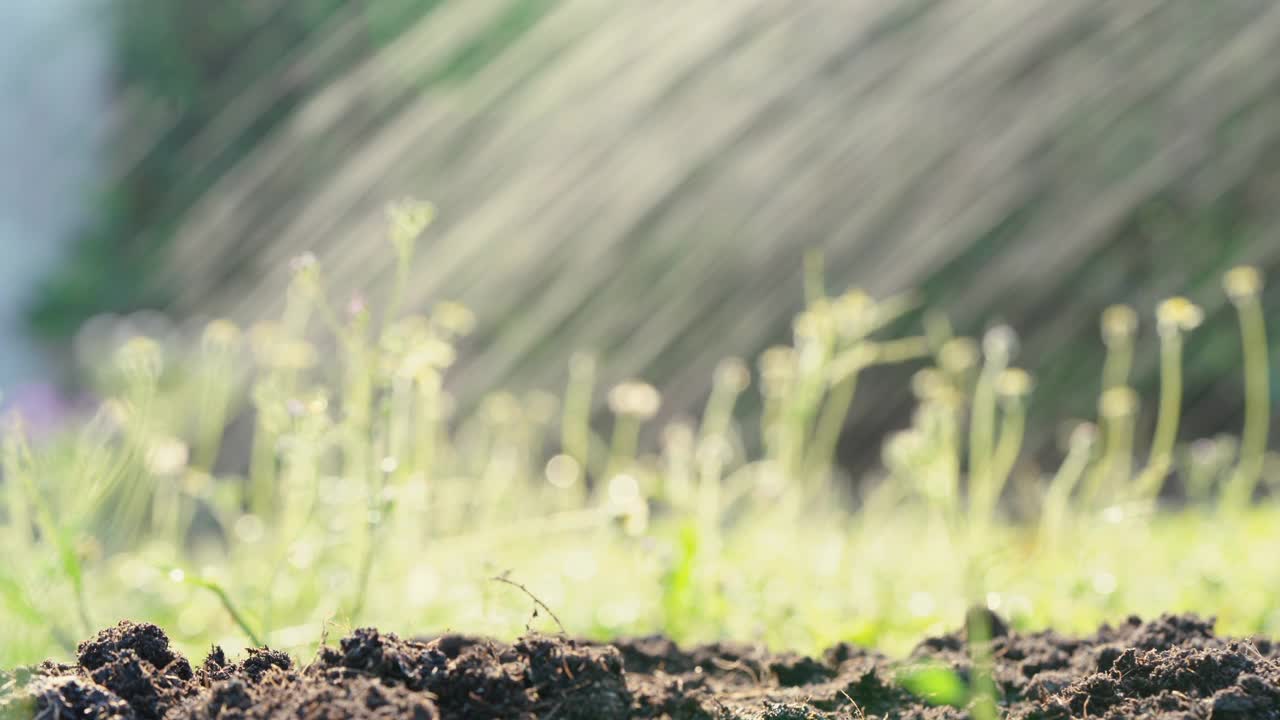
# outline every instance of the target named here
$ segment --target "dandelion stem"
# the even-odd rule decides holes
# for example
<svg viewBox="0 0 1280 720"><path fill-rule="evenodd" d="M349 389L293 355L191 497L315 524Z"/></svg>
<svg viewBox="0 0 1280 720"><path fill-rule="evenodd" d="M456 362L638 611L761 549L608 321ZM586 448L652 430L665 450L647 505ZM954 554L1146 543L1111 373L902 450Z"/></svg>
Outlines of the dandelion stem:
<svg viewBox="0 0 1280 720"><path fill-rule="evenodd" d="M1236 302L1241 330L1244 360L1245 397L1245 414L1239 461L1224 493L1223 501L1229 508L1237 508L1247 504L1251 498L1262 471L1269 428L1270 399L1268 350L1264 315L1256 293L1248 293Z"/></svg>
<svg viewBox="0 0 1280 720"><path fill-rule="evenodd" d="M1160 396L1155 430L1147 464L1136 480L1136 490L1141 499L1153 499L1158 496L1169 471L1181 412L1182 388L1182 374L1181 361L1182 345L1181 334L1175 330L1161 333L1161 367Z"/></svg>

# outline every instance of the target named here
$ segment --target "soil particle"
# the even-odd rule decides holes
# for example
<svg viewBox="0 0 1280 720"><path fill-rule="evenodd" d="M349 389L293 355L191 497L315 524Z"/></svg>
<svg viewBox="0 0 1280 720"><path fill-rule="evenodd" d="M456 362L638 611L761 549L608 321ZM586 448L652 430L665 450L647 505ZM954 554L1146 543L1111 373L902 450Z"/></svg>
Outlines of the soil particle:
<svg viewBox="0 0 1280 720"><path fill-rule="evenodd" d="M124 720L136 717L131 707L119 697L93 683L74 677L59 677L38 684L34 696L33 709L37 718L46 718L50 720L70 720L74 718L90 718L94 720Z"/></svg>
<svg viewBox="0 0 1280 720"><path fill-rule="evenodd" d="M580 642L557 636L530 635L509 644L458 634L411 641L368 628L355 631L302 667L286 654L264 648L247 650L237 663L215 646L197 669L173 649L164 634L153 625L123 622L80 645L77 665L44 664L0 676L0 718L121 720L412 719L621 720L627 718L683 720L815 720L897 718L912 720L957 720L974 717L976 699L935 707L912 694L900 683L904 671L924 665L945 668L967 684L971 671L967 630L923 640L906 659L897 661L849 644L836 645L818 658L772 653L755 646L723 643L684 649L662 636L622 639L610 644ZM1160 718L1167 720L1280 720L1280 653L1270 640L1217 638L1212 621L1188 615L1166 615L1146 623L1134 617L1084 637L1067 637L1054 632L1019 633L993 614L980 611L966 625L981 621L987 641L1000 716L1021 720Z"/></svg>
<svg viewBox="0 0 1280 720"><path fill-rule="evenodd" d="M620 720L630 717L632 698L625 679L622 655L616 648L584 646L547 636L531 636L519 640L513 648L525 667L524 678L531 694L532 709L569 720Z"/></svg>
<svg viewBox="0 0 1280 720"><path fill-rule="evenodd" d="M323 648L318 663L333 678L356 676L370 676L417 691L426 689L432 676L443 671L449 658L439 650L424 643L400 640L395 634L382 634L371 628L361 628L341 640L338 649Z"/></svg>

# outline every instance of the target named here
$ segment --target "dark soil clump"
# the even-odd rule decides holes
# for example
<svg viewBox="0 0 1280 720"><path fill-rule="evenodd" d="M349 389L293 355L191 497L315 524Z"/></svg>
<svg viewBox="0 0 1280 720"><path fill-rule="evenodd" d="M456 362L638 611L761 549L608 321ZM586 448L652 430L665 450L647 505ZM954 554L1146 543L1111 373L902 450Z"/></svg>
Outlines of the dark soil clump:
<svg viewBox="0 0 1280 720"><path fill-rule="evenodd" d="M456 634L415 641L361 628L302 667L284 653L255 648L233 663L218 647L196 668L172 649L165 635L153 625L123 622L80 645L76 666L47 663L0 676L0 718L121 720L394 719L621 720L627 718L686 720L806 720L846 718L913 718L924 720L972 717L966 696L936 707L908 690L907 675L923 666L946 669L966 685L973 674L966 631L925 639L906 660L897 661L844 643L816 658L772 653L749 645L716 644L684 650L662 637L628 639L609 644L580 642L556 636L530 635L510 644ZM992 614L981 614L1000 715L1021 720L1156 718L1187 720L1280 720L1280 653L1271 641L1216 638L1212 622L1192 616L1165 616L1146 623L1134 618L1084 637L1067 637L1054 632L1018 633Z"/></svg>

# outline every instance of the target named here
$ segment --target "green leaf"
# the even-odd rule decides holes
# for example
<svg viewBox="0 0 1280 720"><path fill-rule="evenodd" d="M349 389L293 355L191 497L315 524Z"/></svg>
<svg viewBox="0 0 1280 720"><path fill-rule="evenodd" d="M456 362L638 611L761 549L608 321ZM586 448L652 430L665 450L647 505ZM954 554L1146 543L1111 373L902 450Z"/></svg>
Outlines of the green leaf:
<svg viewBox="0 0 1280 720"><path fill-rule="evenodd" d="M897 683L913 694L935 705L947 705L962 707L968 698L968 689L964 681L952 670L939 666L925 666L911 669L899 674L896 679Z"/></svg>
<svg viewBox="0 0 1280 720"><path fill-rule="evenodd" d="M32 624L41 624L47 622L47 618L32 603L19 582L6 574L0 568L0 602L8 611Z"/></svg>

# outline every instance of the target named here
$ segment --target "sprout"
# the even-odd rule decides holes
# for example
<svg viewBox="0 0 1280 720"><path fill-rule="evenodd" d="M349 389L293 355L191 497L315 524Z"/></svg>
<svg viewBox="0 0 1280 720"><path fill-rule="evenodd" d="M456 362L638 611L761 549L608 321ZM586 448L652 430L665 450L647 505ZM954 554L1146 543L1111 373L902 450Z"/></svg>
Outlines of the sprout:
<svg viewBox="0 0 1280 720"><path fill-rule="evenodd" d="M728 358L719 364L715 373L715 383L735 393L741 393L750 385L751 375L750 371L744 362L737 358Z"/></svg>
<svg viewBox="0 0 1280 720"><path fill-rule="evenodd" d="M882 447L882 456L886 465L892 469L902 470L911 466L919 459L925 446L925 440L920 431L913 429L908 429L895 432L889 436Z"/></svg>
<svg viewBox="0 0 1280 720"><path fill-rule="evenodd" d="M948 372L955 374L963 373L976 365L978 360L978 348L976 342L970 338L961 337L950 339L943 343L938 354L939 365Z"/></svg>
<svg viewBox="0 0 1280 720"><path fill-rule="evenodd" d="M1030 394L1034 384L1032 377L1028 372L1020 368L1007 368L997 377L995 387L997 394L1006 399L1020 399Z"/></svg>
<svg viewBox="0 0 1280 720"><path fill-rule="evenodd" d="M1071 432L1068 442L1071 448L1083 450L1093 445L1097 437L1097 427L1093 423L1087 422L1080 422Z"/></svg>
<svg viewBox="0 0 1280 720"><path fill-rule="evenodd" d="M1007 361L1017 352L1018 340L1016 333L1010 326L1001 324L993 327L984 334L982 342L982 349L984 356L1002 364Z"/></svg>
<svg viewBox="0 0 1280 720"><path fill-rule="evenodd" d="M1118 341L1130 339L1135 333L1138 325L1138 316L1131 306L1118 304L1107 307L1103 312L1101 318L1102 338L1107 345L1111 345Z"/></svg>
<svg viewBox="0 0 1280 720"><path fill-rule="evenodd" d="M1203 321L1203 311L1193 303L1184 297L1175 296L1160 303L1157 309L1157 321L1159 330L1162 334L1191 331Z"/></svg>
<svg viewBox="0 0 1280 720"><path fill-rule="evenodd" d="M196 469L191 469L182 477L182 487L183 491L192 497L207 499L211 496L214 486L213 477L206 472Z"/></svg>
<svg viewBox="0 0 1280 720"><path fill-rule="evenodd" d="M166 436L157 439L150 444L146 451L144 460L147 470L154 475L161 476L175 475L180 471L185 468L189 457L189 453L187 445L177 438Z"/></svg>
<svg viewBox="0 0 1280 720"><path fill-rule="evenodd" d="M766 395L776 395L780 394L794 375L797 362L795 349L785 346L774 346L764 351L761 355L759 361L762 388Z"/></svg>
<svg viewBox="0 0 1280 720"><path fill-rule="evenodd" d="M875 314L876 304L872 297L860 289L851 289L835 300L832 306L832 311L840 334L847 338L858 338L867 334L871 329L876 318Z"/></svg>
<svg viewBox="0 0 1280 720"><path fill-rule="evenodd" d="M1099 400L1099 412L1102 417L1110 419L1116 419L1131 416L1138 408L1138 398L1136 393L1132 388L1125 386L1117 386L1103 392Z"/></svg>
<svg viewBox="0 0 1280 720"><path fill-rule="evenodd" d="M293 282L295 287L309 295L319 294L320 286L320 271L318 259L312 252L306 252L292 259L289 264L290 269L293 275Z"/></svg>
<svg viewBox="0 0 1280 720"><path fill-rule="evenodd" d="M663 428L661 435L661 441L664 449L670 451L676 449L686 449L692 446L695 434L694 429L686 422L675 422Z"/></svg>
<svg viewBox="0 0 1280 720"><path fill-rule="evenodd" d="M98 411L101 417L111 426L118 429L126 426L132 418L133 414L133 410L130 405L116 398L108 398L102 402Z"/></svg>
<svg viewBox="0 0 1280 720"><path fill-rule="evenodd" d="M634 417L642 420L651 418L658 413L661 399L658 391L652 386L646 383L638 381L627 381L616 386L608 393L608 404L614 414L622 416Z"/></svg>
<svg viewBox="0 0 1280 720"><path fill-rule="evenodd" d="M702 438L695 452L695 458L699 465L705 466L716 465L723 465L729 462L733 456L733 447L727 435L717 433Z"/></svg>
<svg viewBox="0 0 1280 720"><path fill-rule="evenodd" d="M1254 266L1241 265L1228 270L1223 276L1223 283L1224 289L1232 303L1237 305L1255 298L1261 291L1263 283L1261 275Z"/></svg>
<svg viewBox="0 0 1280 720"><path fill-rule="evenodd" d="M260 322L251 327L249 331L251 347L258 364L268 368L299 370L309 368L317 362L318 354L315 348L309 343L303 340L289 338L280 324L272 322Z"/></svg>
<svg viewBox="0 0 1280 720"><path fill-rule="evenodd" d="M163 350L159 343L151 338L143 336L135 336L124 343L116 353L116 363L121 370L131 377L140 377L153 380L159 377L163 366Z"/></svg>
<svg viewBox="0 0 1280 720"><path fill-rule="evenodd" d="M445 342L436 338L426 338L409 349L400 360L399 365L396 371L401 377L410 378L422 378L428 373L437 373L446 369L452 365L456 358L455 348Z"/></svg>
<svg viewBox="0 0 1280 720"><path fill-rule="evenodd" d="M920 370L913 374L911 381L911 389L916 398L923 401L936 400L947 388L947 384L941 372L934 368L928 367Z"/></svg>
<svg viewBox="0 0 1280 720"><path fill-rule="evenodd" d="M390 225L390 240L400 258L405 262L410 257L416 240L434 219L436 212L434 206L428 203L406 199L388 205L387 214Z"/></svg>
<svg viewBox="0 0 1280 720"><path fill-rule="evenodd" d="M856 344L850 349L839 354L830 362L827 373L829 380L832 384L839 383L854 377L863 370L876 362L880 349L874 344L863 342Z"/></svg>
<svg viewBox="0 0 1280 720"><path fill-rule="evenodd" d="M793 331L797 342L804 341L822 341L831 337L834 330L834 319L830 303L826 301L820 301L807 310L797 315L793 322Z"/></svg>
<svg viewBox="0 0 1280 720"><path fill-rule="evenodd" d="M922 368L911 375L911 391L917 400L923 401L925 405L958 406L964 400L938 368Z"/></svg>
<svg viewBox="0 0 1280 720"><path fill-rule="evenodd" d="M437 303L432 314L432 319L441 330L456 336L463 336L469 334L475 327L475 315L465 306L456 302L447 301Z"/></svg>
<svg viewBox="0 0 1280 720"><path fill-rule="evenodd" d="M289 268L292 273L296 275L317 270L318 260L315 254L308 251L292 258L289 263Z"/></svg>
<svg viewBox="0 0 1280 720"><path fill-rule="evenodd" d="M225 350L234 348L241 340L242 332L236 324L225 319L211 321L205 328L202 337L202 343L207 350Z"/></svg>

